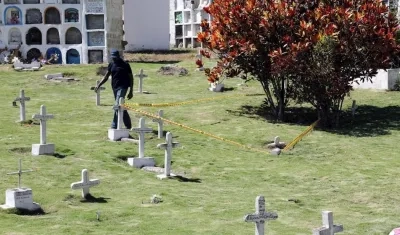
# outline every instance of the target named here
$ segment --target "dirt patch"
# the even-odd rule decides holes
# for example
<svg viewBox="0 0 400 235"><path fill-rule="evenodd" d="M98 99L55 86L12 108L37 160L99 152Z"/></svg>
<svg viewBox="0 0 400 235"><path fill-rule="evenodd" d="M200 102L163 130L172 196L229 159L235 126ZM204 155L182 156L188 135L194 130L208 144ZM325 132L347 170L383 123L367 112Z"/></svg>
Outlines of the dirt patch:
<svg viewBox="0 0 400 235"><path fill-rule="evenodd" d="M167 66L162 66L157 72L158 74L163 75L175 75L184 76L188 75L188 70L182 67L175 65L165 65Z"/></svg>

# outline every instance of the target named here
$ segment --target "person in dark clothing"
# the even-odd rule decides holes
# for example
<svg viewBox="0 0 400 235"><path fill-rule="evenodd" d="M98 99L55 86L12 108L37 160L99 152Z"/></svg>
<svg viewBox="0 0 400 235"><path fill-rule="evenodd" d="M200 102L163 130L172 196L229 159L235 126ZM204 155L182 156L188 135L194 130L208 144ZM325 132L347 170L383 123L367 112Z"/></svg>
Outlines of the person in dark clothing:
<svg viewBox="0 0 400 235"><path fill-rule="evenodd" d="M133 76L132 71L130 65L121 58L118 50L112 49L111 52L111 57L113 62L109 63L107 72L104 77L100 82L98 86L94 89L95 93L107 80L111 74L112 79L111 84L115 99L115 107L117 107L119 102L120 97L126 98L125 97L128 93L127 97L129 101L133 96ZM125 109L123 112L123 120L124 124L127 129L131 129L132 127L130 116ZM118 113L119 112L115 111L113 120L111 126L112 130L117 128Z"/></svg>

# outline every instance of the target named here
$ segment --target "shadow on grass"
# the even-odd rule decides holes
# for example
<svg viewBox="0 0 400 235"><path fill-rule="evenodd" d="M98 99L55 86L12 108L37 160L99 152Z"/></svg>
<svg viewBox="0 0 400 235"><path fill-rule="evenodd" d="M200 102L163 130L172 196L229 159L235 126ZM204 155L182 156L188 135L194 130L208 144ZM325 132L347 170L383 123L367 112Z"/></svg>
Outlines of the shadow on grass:
<svg viewBox="0 0 400 235"><path fill-rule="evenodd" d="M56 158L61 159L65 159L63 158L67 157L67 155L62 153L55 153L53 156Z"/></svg>
<svg viewBox="0 0 400 235"><path fill-rule="evenodd" d="M324 131L338 134L345 135L360 137L366 137L383 135L387 135L391 134L390 130L400 130L400 106L396 106L378 107L370 105L362 105L357 108L354 118L353 118L350 111L343 113L340 120L341 126L338 128L327 130Z"/></svg>
<svg viewBox="0 0 400 235"><path fill-rule="evenodd" d="M236 88L232 87L224 87L222 91L222 92L226 92L236 90Z"/></svg>
<svg viewBox="0 0 400 235"><path fill-rule="evenodd" d="M340 120L340 125L338 128L326 129L315 128L317 129L331 133L360 137L366 137L391 134L389 130L400 130L400 106L394 106L380 107L369 105L362 105L357 108L354 118L353 118L350 110L343 111ZM285 123L288 124L307 126L314 122L318 119L315 109L310 107L287 107L285 114ZM278 123L278 121L273 117L269 111L269 108L264 105L256 106L245 105L236 110L227 110L228 113L237 116L243 116L256 119L262 119L272 123Z"/></svg>
<svg viewBox="0 0 400 235"><path fill-rule="evenodd" d="M167 55L172 54L170 55L179 54L183 54L192 53L193 51L194 50L182 49L177 49L173 50L147 50L129 51L125 51L125 53L130 54L160 54Z"/></svg>
<svg viewBox="0 0 400 235"><path fill-rule="evenodd" d="M184 182L197 183L201 183L201 179L197 178L187 178L183 176L178 175L176 176L171 177L171 179L175 179L179 181L180 182Z"/></svg>
<svg viewBox="0 0 400 235"><path fill-rule="evenodd" d="M117 162L126 162L128 159L129 158L135 157L133 156L129 156L121 155L123 156L118 156L114 158L114 161Z"/></svg>
<svg viewBox="0 0 400 235"><path fill-rule="evenodd" d="M125 60L129 63L133 63L132 62L136 63L153 64L176 64L182 62L178 60L158 60L150 61L138 59L132 59L130 60Z"/></svg>
<svg viewBox="0 0 400 235"><path fill-rule="evenodd" d="M17 148L13 148L9 149L9 151L17 154L21 154L30 153L31 151L31 147L15 147Z"/></svg>
<svg viewBox="0 0 400 235"><path fill-rule="evenodd" d="M12 209L8 209L4 210L4 213L9 214L13 214L25 216L32 216L43 215L48 214L41 208L40 208L36 210L32 211L24 209L14 208L10 208Z"/></svg>
<svg viewBox="0 0 400 235"><path fill-rule="evenodd" d="M109 202L106 200L111 198L98 197L95 197L90 194L88 194L85 198L80 200L80 202L85 203L105 203Z"/></svg>

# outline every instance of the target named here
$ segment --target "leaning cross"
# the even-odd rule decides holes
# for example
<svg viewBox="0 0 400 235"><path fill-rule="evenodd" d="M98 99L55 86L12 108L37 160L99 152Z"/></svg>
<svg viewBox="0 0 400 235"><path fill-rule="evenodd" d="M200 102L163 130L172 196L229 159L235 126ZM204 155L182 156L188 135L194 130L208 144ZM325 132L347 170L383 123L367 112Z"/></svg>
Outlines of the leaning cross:
<svg viewBox="0 0 400 235"><path fill-rule="evenodd" d="M22 173L32 172L34 170L28 170L22 171L22 166L21 159L19 159L19 170L16 172L9 173L6 175L13 175L18 174L18 188L21 188L21 179Z"/></svg>
<svg viewBox="0 0 400 235"><path fill-rule="evenodd" d="M334 235L335 233L342 232L343 230L343 225L334 225L333 222L333 213L330 211L323 211L322 214L322 219L323 227L318 228L313 230L313 235Z"/></svg>
<svg viewBox="0 0 400 235"><path fill-rule="evenodd" d="M50 114L46 114L46 107L43 105L41 105L40 114L36 114L31 117L34 119L39 119L40 121L40 144L46 144L46 124L47 120L54 118L54 115Z"/></svg>
<svg viewBox="0 0 400 235"><path fill-rule="evenodd" d="M265 212L265 201L264 196L258 196L255 201L256 213L252 214L249 214L244 217L244 221L247 222L255 222L255 235L264 235L264 224L266 220L274 220L278 218L278 215L275 213Z"/></svg>
<svg viewBox="0 0 400 235"><path fill-rule="evenodd" d="M107 88L103 87L99 87L97 91L96 92L96 105L99 106L100 106L100 94L101 90L105 90ZM96 87L92 87L89 89L94 90L99 85L100 81L97 80L96 83L97 86Z"/></svg>
<svg viewBox="0 0 400 235"><path fill-rule="evenodd" d="M16 98L13 102L13 105L16 106L16 102L19 101L20 103L20 120L21 122L25 121L26 117L25 112L25 101L29 101L30 99L30 97L25 97L25 94L23 89L21 90L20 91L20 96Z"/></svg>
<svg viewBox="0 0 400 235"><path fill-rule="evenodd" d="M139 93L143 93L143 78L144 78L148 76L143 73L143 69L141 69L139 74L135 74L135 77L139 77L139 84L138 91Z"/></svg>
<svg viewBox="0 0 400 235"><path fill-rule="evenodd" d="M157 116L159 116L151 121L154 122L158 123L158 137L159 139L163 137L163 119L162 121L163 115L163 110L159 110Z"/></svg>
<svg viewBox="0 0 400 235"><path fill-rule="evenodd" d="M82 197L85 198L86 198L89 193L89 188L96 185L100 184L100 180L97 179L89 180L88 172L87 169L83 169L82 172L82 179L80 182L76 182L71 184L71 189L75 190L76 189L82 189Z"/></svg>
<svg viewBox="0 0 400 235"><path fill-rule="evenodd" d="M179 145L180 144L176 142L172 142L172 135L169 131L166 135L166 143L158 144L156 148L165 149L165 161L164 174L162 175L156 176L159 178L167 178L171 176L170 170L171 166L172 150L172 148L178 147Z"/></svg>
<svg viewBox="0 0 400 235"><path fill-rule="evenodd" d="M143 158L144 156L144 141L145 143L144 134L146 133L150 133L153 131L152 128L147 128L145 125L145 117L144 119L143 117L139 119L139 124L138 128L132 128L132 131L137 132L139 135L139 158Z"/></svg>

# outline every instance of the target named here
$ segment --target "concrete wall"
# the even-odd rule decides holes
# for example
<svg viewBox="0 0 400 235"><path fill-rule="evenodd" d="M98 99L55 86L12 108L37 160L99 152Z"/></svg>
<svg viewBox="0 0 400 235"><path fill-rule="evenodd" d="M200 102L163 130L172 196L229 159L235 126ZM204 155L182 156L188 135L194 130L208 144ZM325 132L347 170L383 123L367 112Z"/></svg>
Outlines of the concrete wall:
<svg viewBox="0 0 400 235"><path fill-rule="evenodd" d="M366 89L387 90L392 90L396 82L400 77L400 69L390 69L386 71L384 70L378 70L378 74L372 78L372 83L368 81L369 82L365 82L358 84L354 82L352 86L356 89Z"/></svg>
<svg viewBox="0 0 400 235"><path fill-rule="evenodd" d="M129 43L125 46L125 50L134 51L146 49L159 50L165 50L169 49L169 0L125 0L124 5L124 22L125 40Z"/></svg>

